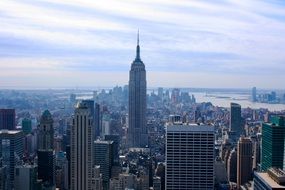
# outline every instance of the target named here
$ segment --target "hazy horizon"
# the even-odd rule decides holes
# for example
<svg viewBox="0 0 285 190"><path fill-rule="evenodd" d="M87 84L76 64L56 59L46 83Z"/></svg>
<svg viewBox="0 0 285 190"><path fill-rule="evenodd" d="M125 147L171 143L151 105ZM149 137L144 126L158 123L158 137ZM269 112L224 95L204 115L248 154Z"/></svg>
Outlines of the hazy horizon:
<svg viewBox="0 0 285 190"><path fill-rule="evenodd" d="M49 0L34 1L30 0L2 0L0 4L0 18L1 22L0 35L0 88L18 87L41 88L55 88L65 86L73 87L96 86L108 86L123 85L128 83L129 71L131 63L135 57L136 38L138 27L140 32L141 57L146 66L148 86L207 88L250 88L254 86L263 89L284 89L285 72L285 2L277 1L254 0L250 1L232 0L207 1L163 0L154 1L148 0L125 0L120 2L113 0L106 1L78 0L63 1Z"/></svg>

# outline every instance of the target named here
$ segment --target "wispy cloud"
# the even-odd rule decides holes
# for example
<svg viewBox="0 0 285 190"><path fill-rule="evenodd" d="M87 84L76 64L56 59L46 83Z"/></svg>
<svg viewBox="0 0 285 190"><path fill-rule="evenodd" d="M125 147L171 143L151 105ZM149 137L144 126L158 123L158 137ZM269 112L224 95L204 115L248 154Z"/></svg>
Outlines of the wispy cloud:
<svg viewBox="0 0 285 190"><path fill-rule="evenodd" d="M74 77L91 72L109 73L124 72L128 75L129 66L134 56L136 31L140 27L141 35L142 57L149 72L168 72L187 73L192 76L196 73L203 73L207 76L216 75L230 79L230 75L242 78L252 77L251 81L255 81L256 85L268 84L260 75L270 76L265 80L270 80L274 77L285 80L283 74L285 70L285 3L278 1L254 0L250 1L240 0L199 1L179 0L175 1L169 0L124 0L120 1L114 0L63 0L59 1L55 0L1 0L0 5L0 76L7 76L1 79L3 86L17 80L11 72L17 73L17 77L27 77L26 72L33 70L39 71L46 70L50 73L61 72L63 77L65 72L79 72ZM249 86L248 80L241 80L240 86ZM154 79L150 77L149 85L155 84ZM276 86L282 87L282 82L277 82ZM175 82L181 82L178 76ZM222 82L217 86L223 86ZM69 87L68 81L64 80ZM195 83L191 86L200 85Z"/></svg>

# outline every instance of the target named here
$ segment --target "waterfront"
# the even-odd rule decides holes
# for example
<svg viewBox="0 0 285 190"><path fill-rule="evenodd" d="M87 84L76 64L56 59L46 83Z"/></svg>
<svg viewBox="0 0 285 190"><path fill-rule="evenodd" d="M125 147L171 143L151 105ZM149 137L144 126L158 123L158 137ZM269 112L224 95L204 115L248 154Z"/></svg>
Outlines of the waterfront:
<svg viewBox="0 0 285 190"><path fill-rule="evenodd" d="M250 95L240 94L233 94L231 93L227 94L213 93L209 94L203 93L190 93L195 96L197 103L206 102L211 102L213 105L221 107L230 107L230 103L233 102L240 104L242 108L249 108L247 107L254 109L265 108L269 110L270 111L278 111L285 110L285 104L271 104L255 102L251 102L250 99Z"/></svg>
<svg viewBox="0 0 285 190"><path fill-rule="evenodd" d="M197 103L208 102L210 102L215 106L230 108L230 103L233 102L240 104L242 108L249 108L247 107L254 109L264 108L269 110L270 111L280 111L285 110L285 104L273 104L254 102L250 101L250 94L242 93L231 93L233 92L225 93L216 92L211 93L195 92L190 92L190 95L194 95ZM81 93L76 93L78 99L89 99L93 97L93 92L85 92ZM148 91L148 93L154 92L152 91Z"/></svg>

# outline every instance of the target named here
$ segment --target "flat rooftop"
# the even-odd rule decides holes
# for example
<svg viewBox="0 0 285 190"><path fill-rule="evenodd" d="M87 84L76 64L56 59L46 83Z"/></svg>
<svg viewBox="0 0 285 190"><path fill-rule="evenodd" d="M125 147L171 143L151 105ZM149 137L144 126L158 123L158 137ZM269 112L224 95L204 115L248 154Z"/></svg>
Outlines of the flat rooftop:
<svg viewBox="0 0 285 190"><path fill-rule="evenodd" d="M285 189L285 186L280 185L271 178L268 174L269 173L261 172L256 172L255 174L257 175L265 181L270 187L275 188Z"/></svg>
<svg viewBox="0 0 285 190"><path fill-rule="evenodd" d="M18 130L10 130L2 129L1 131L0 129L0 134L16 134L22 131Z"/></svg>
<svg viewBox="0 0 285 190"><path fill-rule="evenodd" d="M180 132L185 131L185 132L189 131L198 132L214 132L214 127L210 125L205 124L187 123L167 123L166 126L166 131L176 132Z"/></svg>

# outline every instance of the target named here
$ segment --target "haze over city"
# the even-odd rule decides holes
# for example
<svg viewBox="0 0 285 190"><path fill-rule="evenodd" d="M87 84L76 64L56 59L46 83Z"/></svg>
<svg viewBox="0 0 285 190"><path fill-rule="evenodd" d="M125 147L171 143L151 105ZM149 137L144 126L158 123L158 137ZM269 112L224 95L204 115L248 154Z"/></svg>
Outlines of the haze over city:
<svg viewBox="0 0 285 190"><path fill-rule="evenodd" d="M74 0L67 1L45 0L38 1L28 0L1 0L0 5L0 88L26 88L93 87L123 85L127 84L129 68L135 55L136 35L138 28L140 32L140 41L142 57L146 66L148 87L199 87L222 88L248 88L254 86L261 88L278 89L284 88L285 53L285 3L281 1L259 1L255 0L249 1L232 0L228 1L177 1L165 0L153 1L149 0L101 1L86 0L82 1Z"/></svg>
<svg viewBox="0 0 285 190"><path fill-rule="evenodd" d="M281 190L285 190L285 45L285 2L276 0L101 0L0 0L0 190Z"/></svg>

